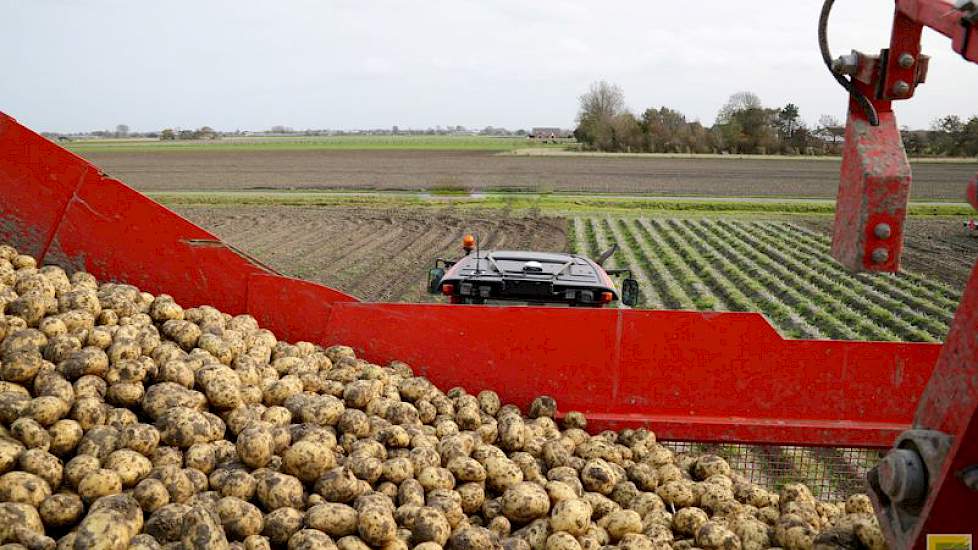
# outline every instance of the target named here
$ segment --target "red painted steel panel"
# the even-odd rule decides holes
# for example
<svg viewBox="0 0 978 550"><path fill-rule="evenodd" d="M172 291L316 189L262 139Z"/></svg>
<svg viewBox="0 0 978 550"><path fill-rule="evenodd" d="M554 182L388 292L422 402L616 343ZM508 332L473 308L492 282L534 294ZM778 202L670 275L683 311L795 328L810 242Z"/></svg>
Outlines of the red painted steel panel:
<svg viewBox="0 0 978 550"><path fill-rule="evenodd" d="M978 266L973 271L931 379L921 397L914 423L915 427L940 431L952 437L951 448L942 466L939 479L931 481L932 492L928 496L921 517L925 519L917 527L909 540L916 541L916 547L923 547L926 533L962 533L964 528L971 528L973 534L978 534L978 509L975 492L964 484L960 476L965 469L978 467L978 340L975 335L978 331Z"/></svg>
<svg viewBox="0 0 978 550"><path fill-rule="evenodd" d="M612 386L617 377L613 370L617 362L618 310L526 307L462 306L447 305L336 303L330 319L328 342L349 344L371 360L384 363L394 360L404 361L442 387L463 386L474 393L488 388L498 391L510 401L525 407L536 395L547 394L558 396L564 410L592 408L601 411L614 397Z"/></svg>
<svg viewBox="0 0 978 550"><path fill-rule="evenodd" d="M249 284L247 312L256 318L262 327L271 330L278 335L288 335L289 339L295 341L324 342L331 341L326 327L335 302L358 302L356 298L330 288L311 282L276 275L256 274L251 277Z"/></svg>
<svg viewBox="0 0 978 550"><path fill-rule="evenodd" d="M906 425L940 345L784 341L760 315L553 308L386 304L365 304L327 287L276 275L223 244L213 236L119 182L101 175L93 166L6 118L0 118L0 212L3 222L1 237L14 240L32 254L47 251L45 261L88 270L100 278L135 284L148 291L169 293L184 305L212 304L231 313L249 312L284 339L353 345L373 361L404 360L443 386L462 385L472 391L493 387L506 399L524 406L540 392L556 396L564 410L578 409L590 412L594 428L649 425L666 438L826 445L885 445Z"/></svg>
<svg viewBox="0 0 978 550"><path fill-rule="evenodd" d="M911 172L893 112L884 108L882 103L877 102L880 126L871 126L860 106L851 100L833 232L832 255L842 264L852 271L899 271L903 244L903 230L911 183ZM877 236L874 231L878 224L887 224L890 232L884 236ZM878 262L873 256L876 250L885 251L885 257Z"/></svg>
<svg viewBox="0 0 978 550"><path fill-rule="evenodd" d="M916 62L920 54L921 44L922 25L897 10L894 19L888 56L885 73L886 77L882 89L882 97L893 99L908 99L912 97L917 86L918 66ZM899 61L902 55L910 55L915 61L912 65L904 67ZM900 93L899 86L902 81L907 87L905 93Z"/></svg>
<svg viewBox="0 0 978 550"><path fill-rule="evenodd" d="M443 387L461 385L471 392L492 387L506 400L525 407L537 394L555 395L562 411L581 410L590 414L596 428L646 425L664 438L720 441L771 442L816 445L860 445L886 447L911 423L912 406L929 377L940 347L926 344L861 343L824 341L784 341L761 316L757 314L622 310L587 310L391 304L334 304L327 341L347 343L374 361L404 360Z"/></svg>
<svg viewBox="0 0 978 550"><path fill-rule="evenodd" d="M59 227L51 242L46 261L89 271L101 279L128 282L148 292L170 294L179 302L192 305L208 304L232 314L246 312L248 281L251 275L267 271L225 246L219 239L115 180L108 178L85 181L70 202Z"/></svg>
<svg viewBox="0 0 978 550"><path fill-rule="evenodd" d="M63 212L74 191L86 175L98 174L96 169L62 148L30 131L5 114L0 113L0 241L11 243L25 253L37 257L43 256Z"/></svg>
<svg viewBox="0 0 978 550"><path fill-rule="evenodd" d="M961 13L954 8L954 2L947 0L897 0L897 9L911 19L951 38L953 50L961 54L972 62L978 62L978 25L972 25L969 29L961 24ZM967 51L962 52L962 47L965 43L966 32L970 33Z"/></svg>

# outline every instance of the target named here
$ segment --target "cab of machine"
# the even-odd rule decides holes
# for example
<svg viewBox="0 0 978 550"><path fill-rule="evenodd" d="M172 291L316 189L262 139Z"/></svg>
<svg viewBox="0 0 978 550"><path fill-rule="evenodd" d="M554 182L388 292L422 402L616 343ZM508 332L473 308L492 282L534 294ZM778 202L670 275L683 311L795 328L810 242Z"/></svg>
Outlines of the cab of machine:
<svg viewBox="0 0 978 550"><path fill-rule="evenodd" d="M475 250L456 260L437 259L435 267L429 271L429 293L447 295L452 303L463 304L512 303L563 305L574 307L602 307L617 301L627 306L634 306L639 298L637 281L628 277L623 280L620 293L606 270L589 258L574 254L503 250L489 251ZM627 270L610 270L615 275L631 275Z"/></svg>

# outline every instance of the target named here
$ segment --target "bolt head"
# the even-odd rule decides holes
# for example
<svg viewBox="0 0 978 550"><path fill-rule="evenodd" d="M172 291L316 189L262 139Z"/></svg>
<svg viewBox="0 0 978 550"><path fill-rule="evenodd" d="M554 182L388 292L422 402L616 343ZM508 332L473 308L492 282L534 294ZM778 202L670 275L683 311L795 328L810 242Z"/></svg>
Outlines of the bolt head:
<svg viewBox="0 0 978 550"><path fill-rule="evenodd" d="M859 69L859 55L855 53L843 55L833 61L833 66L832 64L833 71L839 74L844 74L853 75L857 73Z"/></svg>
<svg viewBox="0 0 978 550"><path fill-rule="evenodd" d="M910 90L910 86L907 82L903 81L897 81L893 87L893 91L894 95L901 97L909 95Z"/></svg>
<svg viewBox="0 0 978 550"><path fill-rule="evenodd" d="M898 57L898 62L899 66L905 69L909 69L915 64L916 60L914 56L908 53L904 53Z"/></svg>
<svg viewBox="0 0 978 550"><path fill-rule="evenodd" d="M874 234L877 238L885 240L889 238L892 233L892 229L890 225L886 223L880 223L875 226L874 230Z"/></svg>
<svg viewBox="0 0 978 550"><path fill-rule="evenodd" d="M881 247L873 250L872 255L872 261L877 264L882 264L888 261L889 257L889 253L887 249Z"/></svg>
<svg viewBox="0 0 978 550"><path fill-rule="evenodd" d="M920 502L926 493L926 474L923 463L917 452L909 449L894 449L889 452L880 463L878 468L880 489L895 502Z"/></svg>

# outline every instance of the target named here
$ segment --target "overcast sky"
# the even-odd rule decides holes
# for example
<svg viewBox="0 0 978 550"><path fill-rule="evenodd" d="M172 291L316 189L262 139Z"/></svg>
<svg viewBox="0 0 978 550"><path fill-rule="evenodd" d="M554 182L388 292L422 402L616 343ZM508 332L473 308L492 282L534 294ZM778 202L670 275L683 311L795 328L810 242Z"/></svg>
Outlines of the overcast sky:
<svg viewBox="0 0 978 550"><path fill-rule="evenodd" d="M110 128L125 122L135 131L208 125L221 129L266 129L273 125L309 128L427 127L436 125L503 126L512 129L540 126L573 127L578 97L593 81L602 79L622 85L632 111L663 105L684 111L689 118L712 124L719 108L734 91L753 90L770 107L794 101L809 124L825 113L843 116L846 100L821 63L815 37L820 0L583 1L571 0L267 0L169 0L158 2L127 0L0 0L0 109L36 130L75 131ZM928 31L923 44L932 58L930 77L915 99L896 106L900 124L925 128L942 113L978 114L978 69L952 54L949 40ZM839 0L833 19L832 42L835 55L853 48L876 52L887 42L893 0Z"/></svg>

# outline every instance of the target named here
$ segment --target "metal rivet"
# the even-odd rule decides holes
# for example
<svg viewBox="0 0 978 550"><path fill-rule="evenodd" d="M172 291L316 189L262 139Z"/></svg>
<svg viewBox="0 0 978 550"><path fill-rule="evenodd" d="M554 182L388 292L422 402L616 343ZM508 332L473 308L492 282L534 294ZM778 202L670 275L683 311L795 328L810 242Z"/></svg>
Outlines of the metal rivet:
<svg viewBox="0 0 978 550"><path fill-rule="evenodd" d="M872 253L872 259L874 263L879 264L883 264L889 259L889 255L888 251L884 248L876 248Z"/></svg>
<svg viewBox="0 0 978 550"><path fill-rule="evenodd" d="M880 223L875 226L874 230L874 234L877 238L882 239L887 239L891 236L892 232L890 225L886 223Z"/></svg>
<svg viewBox="0 0 978 550"><path fill-rule="evenodd" d="M905 69L911 68L914 64L916 60L914 56L908 53L904 53L899 57L898 62L899 66Z"/></svg>
<svg viewBox="0 0 978 550"><path fill-rule="evenodd" d="M893 87L893 91L894 95L899 96L905 96L909 94L910 90L910 86L907 82L903 81L897 81Z"/></svg>
<svg viewBox="0 0 978 550"><path fill-rule="evenodd" d="M909 449L894 449L888 453L880 463L878 470L879 474L879 483L884 493L897 503L904 502L917 502L923 499L926 492L926 474L922 460L918 453Z"/></svg>

